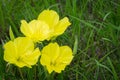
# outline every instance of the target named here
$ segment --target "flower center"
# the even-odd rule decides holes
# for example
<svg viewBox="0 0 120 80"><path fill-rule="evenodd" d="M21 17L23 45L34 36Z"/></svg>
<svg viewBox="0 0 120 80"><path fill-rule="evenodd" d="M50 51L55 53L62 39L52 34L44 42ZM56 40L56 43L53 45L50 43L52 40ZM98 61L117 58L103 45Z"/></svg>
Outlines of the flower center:
<svg viewBox="0 0 120 80"><path fill-rule="evenodd" d="M18 56L17 61L20 61L21 58L19 57Z"/></svg>
<svg viewBox="0 0 120 80"><path fill-rule="evenodd" d="M51 66L55 66L56 64L56 62L52 62L51 60L50 64Z"/></svg>

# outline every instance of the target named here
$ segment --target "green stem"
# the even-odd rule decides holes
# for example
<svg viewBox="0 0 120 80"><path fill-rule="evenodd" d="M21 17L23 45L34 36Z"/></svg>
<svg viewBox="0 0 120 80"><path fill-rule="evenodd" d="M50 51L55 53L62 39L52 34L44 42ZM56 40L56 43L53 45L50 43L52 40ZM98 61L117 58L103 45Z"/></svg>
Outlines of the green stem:
<svg viewBox="0 0 120 80"><path fill-rule="evenodd" d="M54 78L55 72L54 72L50 75L52 80L54 80Z"/></svg>
<svg viewBox="0 0 120 80"><path fill-rule="evenodd" d="M35 68L35 76L34 80L36 80L36 65Z"/></svg>
<svg viewBox="0 0 120 80"><path fill-rule="evenodd" d="M20 75L22 79L23 80L24 80L22 72L20 68L18 68Z"/></svg>
<svg viewBox="0 0 120 80"><path fill-rule="evenodd" d="M45 67L44 69L47 80L54 80L54 74L56 73L52 72L50 75L46 69Z"/></svg>

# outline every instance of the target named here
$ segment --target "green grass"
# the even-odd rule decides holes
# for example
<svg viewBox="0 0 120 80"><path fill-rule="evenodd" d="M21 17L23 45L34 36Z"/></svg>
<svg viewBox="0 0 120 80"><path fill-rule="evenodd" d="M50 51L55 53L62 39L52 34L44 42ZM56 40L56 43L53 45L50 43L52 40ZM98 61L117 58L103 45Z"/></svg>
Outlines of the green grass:
<svg viewBox="0 0 120 80"><path fill-rule="evenodd" d="M19 71L17 67L13 65L8 65L3 59L3 50L2 46L3 42L5 42L9 40L9 27L11 26L12 30L15 35L15 37L19 36L23 36L22 35L19 29L20 25L20 21L23 19L29 21L38 17L39 13L45 9L52 9L58 12L58 13L62 18L66 16L68 16L72 25L68 28L64 34L58 37L57 37L56 41L61 45L65 45L66 44L73 48L74 56L74 58L71 64L65 68L65 69L62 73L58 74L56 73L50 75L54 75L54 80L119 80L120 78L120 25L120 1L118 0L0 0L0 37L1 41L0 46L0 80L19 80L21 79ZM26 67L21 69L22 74L24 78L24 80L44 80L48 79L44 71L44 68L38 62L38 66L33 66L32 69L26 68Z"/></svg>

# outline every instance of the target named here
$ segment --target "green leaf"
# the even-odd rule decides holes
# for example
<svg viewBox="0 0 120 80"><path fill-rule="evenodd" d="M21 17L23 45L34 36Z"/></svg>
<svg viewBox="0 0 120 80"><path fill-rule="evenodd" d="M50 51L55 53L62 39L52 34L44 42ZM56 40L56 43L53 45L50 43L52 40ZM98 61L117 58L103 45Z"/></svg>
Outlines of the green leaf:
<svg viewBox="0 0 120 80"><path fill-rule="evenodd" d="M113 73L114 80L118 80L118 76L114 66L112 63L110 58L108 57L107 56L108 63L109 63L112 70L112 75Z"/></svg>
<svg viewBox="0 0 120 80"><path fill-rule="evenodd" d="M15 38L13 32L11 28L11 27L10 25L9 31L9 35L11 40L14 40Z"/></svg>
<svg viewBox="0 0 120 80"><path fill-rule="evenodd" d="M73 55L75 55L77 53L78 45L78 38L79 37L75 36L75 39L73 51Z"/></svg>

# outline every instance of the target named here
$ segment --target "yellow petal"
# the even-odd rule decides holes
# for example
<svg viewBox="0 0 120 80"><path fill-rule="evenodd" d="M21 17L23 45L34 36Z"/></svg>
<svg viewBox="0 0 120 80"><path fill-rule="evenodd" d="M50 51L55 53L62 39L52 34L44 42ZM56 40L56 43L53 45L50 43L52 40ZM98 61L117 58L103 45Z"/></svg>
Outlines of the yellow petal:
<svg viewBox="0 0 120 80"><path fill-rule="evenodd" d="M66 65L64 64L60 65L62 64L59 64L54 67L54 71L58 73L62 73L60 72L65 69Z"/></svg>
<svg viewBox="0 0 120 80"><path fill-rule="evenodd" d="M4 53L4 60L10 63L14 63L16 60L17 57L18 59L17 52L16 48L13 42L11 41L10 41L8 42L4 45L4 50L5 48Z"/></svg>
<svg viewBox="0 0 120 80"><path fill-rule="evenodd" d="M32 31L29 26L27 22L24 20L22 20L21 23L20 29L23 34L28 37L30 37L32 35Z"/></svg>
<svg viewBox="0 0 120 80"><path fill-rule="evenodd" d="M51 28L52 28L58 23L59 19L59 15L53 10L45 10L39 14L38 19L39 20L46 22L49 26Z"/></svg>
<svg viewBox="0 0 120 80"><path fill-rule="evenodd" d="M56 61L56 65L54 67L54 71L59 73L63 70L64 70L67 65L70 64L70 63L73 58L72 54L72 50L67 46L63 46L61 47L60 48L60 54Z"/></svg>
<svg viewBox="0 0 120 80"><path fill-rule="evenodd" d="M53 70L54 67L52 65L52 61L54 64L54 62L57 58L59 54L59 45L56 43L51 43L49 44L43 48L41 57L40 61L42 65L46 66L47 69L50 74L54 69Z"/></svg>
<svg viewBox="0 0 120 80"><path fill-rule="evenodd" d="M67 65L71 63L69 62L71 62L73 58L72 54L72 50L67 46L58 47L60 46L56 43L51 43L49 44L43 48L41 57L40 61L42 65L46 66L47 69L50 74L53 70L54 71L59 73L63 70L64 70Z"/></svg>
<svg viewBox="0 0 120 80"><path fill-rule="evenodd" d="M25 36L30 38L35 42L42 41L48 38L49 36L50 34L51 36L49 27L45 22L38 20L32 20L32 21L28 23L24 20L22 20L21 23L22 23L21 26L21 31Z"/></svg>
<svg viewBox="0 0 120 80"><path fill-rule="evenodd" d="M17 38L13 40L15 41L10 41L5 44L4 47L5 51L4 49L4 60L12 64L14 64L19 67L21 68L22 67L26 66L31 68L31 65L37 64L36 63L40 55L40 52L38 48L37 47L34 51L34 44L32 40L26 37L19 37Z"/></svg>
<svg viewBox="0 0 120 80"><path fill-rule="evenodd" d="M34 49L34 44L31 39L30 39L26 37L19 37L15 39L14 42L14 43L16 47L18 56L22 55L27 51L33 51Z"/></svg>
<svg viewBox="0 0 120 80"><path fill-rule="evenodd" d="M49 73L49 74L53 72L53 67L52 67L49 65L46 66Z"/></svg>
<svg viewBox="0 0 120 80"><path fill-rule="evenodd" d="M40 62L44 67L45 65L49 73L51 73L53 70L50 64L51 64L51 60L49 56L45 54L42 54L40 60Z"/></svg>
<svg viewBox="0 0 120 80"><path fill-rule="evenodd" d="M50 65L51 60L50 57L44 54L42 54L40 59L40 63L45 66L46 65Z"/></svg>
<svg viewBox="0 0 120 80"><path fill-rule="evenodd" d="M42 53L43 54L47 55L51 60L51 61L55 61L59 54L59 45L56 43L51 43L49 44L43 48Z"/></svg>
<svg viewBox="0 0 120 80"><path fill-rule="evenodd" d="M50 34L49 26L44 22L39 20L32 20L29 24L29 25L32 30L33 34L31 36L32 40L37 41L35 42L39 41L42 41L48 38Z"/></svg>
<svg viewBox="0 0 120 80"><path fill-rule="evenodd" d="M73 57L71 48L70 48L67 46L63 46L61 47L60 48L60 53L59 58L57 58L56 62L60 63L60 65L65 64L67 65L70 64L71 60L72 62Z"/></svg>
<svg viewBox="0 0 120 80"><path fill-rule="evenodd" d="M37 62L40 55L39 47L38 49L37 47L34 51L29 53L30 52L26 52L25 56L23 56L23 60L26 64L31 65L35 65Z"/></svg>
<svg viewBox="0 0 120 80"><path fill-rule="evenodd" d="M18 61L20 62L16 61L14 64L19 67L21 68L25 66L32 67L30 66L28 66L26 63L22 62Z"/></svg>
<svg viewBox="0 0 120 80"><path fill-rule="evenodd" d="M68 18L66 17L61 20L59 22L54 28L54 36L57 36L63 34L64 32L71 23L70 23Z"/></svg>

